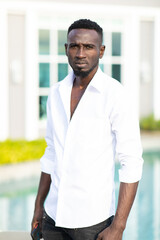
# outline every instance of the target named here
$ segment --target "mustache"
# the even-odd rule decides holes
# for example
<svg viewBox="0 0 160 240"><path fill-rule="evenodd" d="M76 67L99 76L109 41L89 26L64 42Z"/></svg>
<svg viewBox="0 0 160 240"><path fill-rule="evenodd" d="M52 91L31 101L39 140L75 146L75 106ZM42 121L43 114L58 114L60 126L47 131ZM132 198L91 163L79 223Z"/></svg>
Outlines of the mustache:
<svg viewBox="0 0 160 240"><path fill-rule="evenodd" d="M79 58L77 56L74 60L75 63L78 64L87 64L89 62L85 59L83 58Z"/></svg>

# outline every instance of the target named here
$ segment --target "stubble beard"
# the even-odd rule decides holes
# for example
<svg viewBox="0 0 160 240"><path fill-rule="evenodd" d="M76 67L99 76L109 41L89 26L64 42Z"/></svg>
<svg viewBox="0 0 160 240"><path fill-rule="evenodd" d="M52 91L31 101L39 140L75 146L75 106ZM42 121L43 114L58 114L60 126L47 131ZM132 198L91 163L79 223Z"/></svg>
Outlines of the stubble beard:
<svg viewBox="0 0 160 240"><path fill-rule="evenodd" d="M92 70L84 71L83 71L80 69L76 70L73 70L75 75L75 76L84 78L87 77Z"/></svg>

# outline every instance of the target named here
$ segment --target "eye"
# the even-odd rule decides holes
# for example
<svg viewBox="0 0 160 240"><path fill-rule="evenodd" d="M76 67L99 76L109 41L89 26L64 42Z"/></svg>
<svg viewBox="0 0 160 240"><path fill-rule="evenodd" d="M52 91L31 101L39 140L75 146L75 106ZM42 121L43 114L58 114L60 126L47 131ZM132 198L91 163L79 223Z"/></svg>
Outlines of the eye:
<svg viewBox="0 0 160 240"><path fill-rule="evenodd" d="M78 47L77 44L71 44L69 47L72 49L74 49Z"/></svg>
<svg viewBox="0 0 160 240"><path fill-rule="evenodd" d="M85 46L85 48L89 50L93 49L93 45L88 44L88 45Z"/></svg>

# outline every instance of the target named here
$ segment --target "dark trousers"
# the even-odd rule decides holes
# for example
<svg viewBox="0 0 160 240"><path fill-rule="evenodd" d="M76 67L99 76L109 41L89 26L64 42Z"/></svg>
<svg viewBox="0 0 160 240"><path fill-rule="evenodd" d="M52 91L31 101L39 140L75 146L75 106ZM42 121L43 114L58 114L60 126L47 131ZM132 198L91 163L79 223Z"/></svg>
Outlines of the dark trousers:
<svg viewBox="0 0 160 240"><path fill-rule="evenodd" d="M46 240L96 240L97 237L99 233L109 226L112 223L113 219L114 216L112 216L106 220L98 224L94 225L90 227L78 228L73 229L58 227L55 226L55 224L54 220L49 217L46 213L44 213L42 225L42 231L43 239Z"/></svg>

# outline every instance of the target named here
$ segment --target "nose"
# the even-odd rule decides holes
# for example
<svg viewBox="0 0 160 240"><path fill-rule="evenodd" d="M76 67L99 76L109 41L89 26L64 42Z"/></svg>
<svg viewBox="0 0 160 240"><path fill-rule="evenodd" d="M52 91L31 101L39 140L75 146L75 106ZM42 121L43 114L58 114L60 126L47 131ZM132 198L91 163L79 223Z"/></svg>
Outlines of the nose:
<svg viewBox="0 0 160 240"><path fill-rule="evenodd" d="M85 52L83 46L81 46L77 49L76 56L78 58L85 58Z"/></svg>

